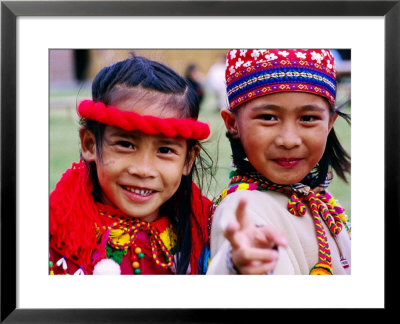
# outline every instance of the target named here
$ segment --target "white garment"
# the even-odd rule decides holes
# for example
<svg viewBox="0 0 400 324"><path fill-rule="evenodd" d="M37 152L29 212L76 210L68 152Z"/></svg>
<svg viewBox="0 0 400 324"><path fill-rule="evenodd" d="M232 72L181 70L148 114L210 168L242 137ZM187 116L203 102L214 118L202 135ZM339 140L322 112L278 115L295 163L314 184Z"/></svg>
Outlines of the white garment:
<svg viewBox="0 0 400 324"><path fill-rule="evenodd" d="M229 241L225 239L223 233L228 223L235 219L235 213L240 197L245 196L247 200L246 212L255 225L272 225L281 229L286 235L288 242L288 248L279 248L279 258L273 274L286 274L290 275L297 274L309 275L310 270L318 261L318 244L314 222L307 203L307 213L303 216L295 216L287 210L288 196L274 191L238 190L226 196L218 206L213 216L211 235L211 260L206 274L229 274L229 269L227 265L227 257L230 246ZM334 238L326 224L322 221L331 252L333 274L350 274L350 266L344 269L340 261L340 256L343 255L351 266L351 240L345 228Z"/></svg>

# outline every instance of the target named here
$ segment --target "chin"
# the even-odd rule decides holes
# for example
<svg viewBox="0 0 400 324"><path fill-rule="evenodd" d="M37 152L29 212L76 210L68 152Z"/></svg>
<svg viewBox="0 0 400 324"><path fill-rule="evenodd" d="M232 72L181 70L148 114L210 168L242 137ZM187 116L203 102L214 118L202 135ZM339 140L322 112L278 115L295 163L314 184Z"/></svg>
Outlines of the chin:
<svg viewBox="0 0 400 324"><path fill-rule="evenodd" d="M282 185L292 185L301 182L301 180L304 178L295 178L291 179L287 177L283 178L280 178L275 180L270 178L266 178L268 179L274 183Z"/></svg>

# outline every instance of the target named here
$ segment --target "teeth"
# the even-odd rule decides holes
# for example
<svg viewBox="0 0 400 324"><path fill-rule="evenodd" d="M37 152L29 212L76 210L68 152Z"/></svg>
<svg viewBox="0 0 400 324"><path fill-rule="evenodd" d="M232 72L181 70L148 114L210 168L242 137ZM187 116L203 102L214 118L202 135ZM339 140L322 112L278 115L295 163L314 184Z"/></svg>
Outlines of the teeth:
<svg viewBox="0 0 400 324"><path fill-rule="evenodd" d="M152 193L152 190L139 189L127 187L124 187L129 191L137 194L144 195L148 195Z"/></svg>

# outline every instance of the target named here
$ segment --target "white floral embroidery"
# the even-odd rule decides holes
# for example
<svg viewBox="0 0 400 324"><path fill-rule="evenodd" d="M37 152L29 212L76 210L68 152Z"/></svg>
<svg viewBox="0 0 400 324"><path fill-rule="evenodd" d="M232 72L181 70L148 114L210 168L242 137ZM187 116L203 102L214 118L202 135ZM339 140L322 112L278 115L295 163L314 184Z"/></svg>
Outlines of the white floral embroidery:
<svg viewBox="0 0 400 324"><path fill-rule="evenodd" d="M247 61L246 63L243 63L244 68L245 67L249 67L251 65L251 61Z"/></svg>
<svg viewBox="0 0 400 324"><path fill-rule="evenodd" d="M274 53L270 53L270 54L265 55L265 58L268 60L266 61L271 61L276 59L278 58Z"/></svg>
<svg viewBox="0 0 400 324"><path fill-rule="evenodd" d="M237 50L232 50L231 49L230 54L231 59L232 59L236 58L236 54Z"/></svg>
<svg viewBox="0 0 400 324"><path fill-rule="evenodd" d="M232 74L236 72L236 71L232 65L229 69L229 72Z"/></svg>
<svg viewBox="0 0 400 324"><path fill-rule="evenodd" d="M78 268L78 270L73 274L76 275L85 275L83 270L81 269L83 268Z"/></svg>
<svg viewBox="0 0 400 324"><path fill-rule="evenodd" d="M252 51L251 56L255 59L257 59L260 55L260 51L258 50L253 50L253 53Z"/></svg>
<svg viewBox="0 0 400 324"><path fill-rule="evenodd" d="M314 50L312 53L311 51L311 57L312 55L311 59L314 60L316 60L318 64L320 64L323 58L321 54L320 53L316 53Z"/></svg>
<svg viewBox="0 0 400 324"><path fill-rule="evenodd" d="M306 57L306 53L298 52L295 53L295 54L297 58L300 58L305 59Z"/></svg>
<svg viewBox="0 0 400 324"><path fill-rule="evenodd" d="M330 69L332 69L333 66L330 61L331 60L327 60L327 67Z"/></svg>
<svg viewBox="0 0 400 324"><path fill-rule="evenodd" d="M285 51L280 51L277 53L285 57L289 55L289 52L288 52L284 50Z"/></svg>
<svg viewBox="0 0 400 324"><path fill-rule="evenodd" d="M239 58L236 63L235 66L237 68L241 66L244 62L241 58Z"/></svg>
<svg viewBox="0 0 400 324"><path fill-rule="evenodd" d="M62 266L63 270L67 270L68 266L67 267L67 263L64 257L62 257L62 258L58 260L56 264L58 267L61 266Z"/></svg>
<svg viewBox="0 0 400 324"><path fill-rule="evenodd" d="M247 52L246 48L245 50L240 50L240 56L245 56Z"/></svg>
<svg viewBox="0 0 400 324"><path fill-rule="evenodd" d="M333 60L334 58L331 51L324 51L326 52L326 56L328 56L330 60Z"/></svg>

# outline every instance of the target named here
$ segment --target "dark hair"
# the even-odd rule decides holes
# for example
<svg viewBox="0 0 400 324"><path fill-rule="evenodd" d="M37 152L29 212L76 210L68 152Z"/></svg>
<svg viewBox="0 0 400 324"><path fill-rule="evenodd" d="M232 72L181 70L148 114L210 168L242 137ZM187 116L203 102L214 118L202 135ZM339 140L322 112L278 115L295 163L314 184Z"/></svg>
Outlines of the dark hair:
<svg viewBox="0 0 400 324"><path fill-rule="evenodd" d="M141 57L133 57L104 68L97 74L92 84L92 97L94 101L101 101L107 105L113 100L117 89L123 87L122 94L126 90L137 89L143 93L166 94L165 105L181 111L179 115L183 118L197 118L199 114L199 105L196 93L187 81L171 69L160 63ZM197 178L200 189L203 181L199 173L204 171L211 172L212 168L212 161L210 157L197 140L189 139L188 143L187 162L193 148L197 145L202 149L200 154L197 158L189 175L183 176L178 190L160 209L160 214L167 216L177 231L177 243L176 248L177 261L176 268L178 274L185 274L188 268L191 252L192 243L191 220L192 206L191 199L193 174ZM81 124L93 133L96 139L96 148L101 158L101 149L105 125L95 121L82 119ZM88 166L90 176L93 183L93 196L96 201L101 201L101 188L98 180L95 162L90 162ZM199 231L199 238L203 234Z"/></svg>
<svg viewBox="0 0 400 324"><path fill-rule="evenodd" d="M316 176L310 177L306 176L301 182L313 188L321 184L326 180L330 166L340 178L347 182L346 173L350 173L351 167L350 156L341 144L333 128L332 128L328 136L324 153L320 160L311 172ZM226 134L230 142L232 153L233 162L240 173L253 173L257 171L247 159L246 153L239 138L234 138L228 131ZM350 115L337 110L330 109L332 116L336 113L350 124ZM241 106L235 108L235 114Z"/></svg>

